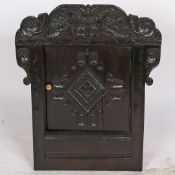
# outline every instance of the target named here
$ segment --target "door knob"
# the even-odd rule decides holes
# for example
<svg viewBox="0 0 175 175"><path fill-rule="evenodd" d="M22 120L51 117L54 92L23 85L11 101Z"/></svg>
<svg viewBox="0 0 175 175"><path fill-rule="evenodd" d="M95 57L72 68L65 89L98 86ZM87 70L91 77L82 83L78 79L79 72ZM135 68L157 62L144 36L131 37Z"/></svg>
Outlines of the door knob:
<svg viewBox="0 0 175 175"><path fill-rule="evenodd" d="M45 86L47 91L51 91L53 88L51 84L46 84L46 86Z"/></svg>

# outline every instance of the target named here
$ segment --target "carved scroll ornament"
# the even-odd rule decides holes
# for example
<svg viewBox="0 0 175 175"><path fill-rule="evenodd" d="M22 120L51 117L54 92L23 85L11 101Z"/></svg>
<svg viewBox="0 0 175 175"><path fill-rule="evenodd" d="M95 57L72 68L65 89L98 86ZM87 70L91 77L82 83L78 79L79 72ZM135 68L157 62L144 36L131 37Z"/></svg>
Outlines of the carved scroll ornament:
<svg viewBox="0 0 175 175"><path fill-rule="evenodd" d="M160 61L160 48L150 48L146 49L146 58L145 62L146 61L145 65L147 66L145 66L146 72L146 80L145 80L147 85L152 85L153 83L153 79L150 77L149 76L152 70L156 67L157 67Z"/></svg>
<svg viewBox="0 0 175 175"><path fill-rule="evenodd" d="M24 69L27 75L28 76L24 78L23 81L25 85L29 85L31 82L30 72L31 70L31 60L29 55L30 53L28 49L26 48L18 48L17 51L17 61L18 65Z"/></svg>
<svg viewBox="0 0 175 175"><path fill-rule="evenodd" d="M138 42L145 42L137 39L146 38L154 39L160 41L161 39L161 34L157 28L156 28L155 24L151 19L147 18L139 18L136 16L131 15L127 16L127 15L123 10L118 7L110 5L91 5L93 6L87 5L88 6L82 5L60 5L49 14L40 14L37 18L31 16L26 18L22 21L21 26L16 35L16 41L23 40L27 38L33 39L38 38L58 38L67 36L78 37L95 37L101 35L106 35L110 37L119 38L125 38L134 40Z"/></svg>

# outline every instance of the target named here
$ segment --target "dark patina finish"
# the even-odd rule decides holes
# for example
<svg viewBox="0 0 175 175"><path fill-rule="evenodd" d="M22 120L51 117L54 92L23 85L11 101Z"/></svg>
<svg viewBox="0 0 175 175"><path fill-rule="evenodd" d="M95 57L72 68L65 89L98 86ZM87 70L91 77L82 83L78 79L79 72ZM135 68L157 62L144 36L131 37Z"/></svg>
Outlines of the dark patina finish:
<svg viewBox="0 0 175 175"><path fill-rule="evenodd" d="M29 85L31 82L32 96L33 124L34 154L34 166L36 170L142 170L142 164L143 140L144 118L144 106L145 84L151 85L154 81L149 76L152 70L158 65L160 60L161 38L161 34L151 19L128 15L118 7L110 5L61 5L53 10L50 14L41 14L37 17L29 16L22 21L20 29L16 32L16 49L18 65L26 71L27 76L24 80L24 84Z"/></svg>

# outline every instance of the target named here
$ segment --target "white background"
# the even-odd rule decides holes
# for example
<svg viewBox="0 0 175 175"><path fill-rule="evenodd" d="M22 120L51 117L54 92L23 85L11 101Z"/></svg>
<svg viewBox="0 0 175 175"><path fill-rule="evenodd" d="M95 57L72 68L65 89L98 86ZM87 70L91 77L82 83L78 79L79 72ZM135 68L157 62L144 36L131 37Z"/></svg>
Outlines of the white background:
<svg viewBox="0 0 175 175"><path fill-rule="evenodd" d="M175 175L175 91L175 45L175 0L114 0L96 0L92 1L88 0L61 1L51 0L0 0L0 73L0 158L0 175L27 175L31 174L42 175L61 175L65 174L74 175L84 175L88 174L103 175L109 174L122 175L168 175L170 174ZM71 4L113 4L122 8L127 14L131 13L143 17L149 17L153 19L162 33L163 37L161 62L158 68L153 71L151 75L154 79L154 84L150 87L146 87L146 95L145 126L144 155L144 168L143 172L90 172L86 171L82 172L68 172L64 171L54 172L34 172L33 170L32 129L30 91L30 86L25 86L21 83L26 73L18 67L17 68L15 53L15 33L19 27L21 22L24 17L32 15L36 16L40 13L47 12L51 12L57 5L66 3Z"/></svg>

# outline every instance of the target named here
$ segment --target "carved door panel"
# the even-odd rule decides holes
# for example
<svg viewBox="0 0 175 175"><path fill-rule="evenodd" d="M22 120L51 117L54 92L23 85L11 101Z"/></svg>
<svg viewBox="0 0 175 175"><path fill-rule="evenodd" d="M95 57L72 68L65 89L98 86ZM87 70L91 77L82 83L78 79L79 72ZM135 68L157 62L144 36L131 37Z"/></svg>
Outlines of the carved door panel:
<svg viewBox="0 0 175 175"><path fill-rule="evenodd" d="M47 130L80 130L87 131L85 130L100 131L118 131L129 132L129 114L130 78L130 72L131 48L119 48L115 46L97 46L67 47L60 46L62 47L48 47L45 49L46 59L46 84L52 85L49 91L47 91Z"/></svg>

